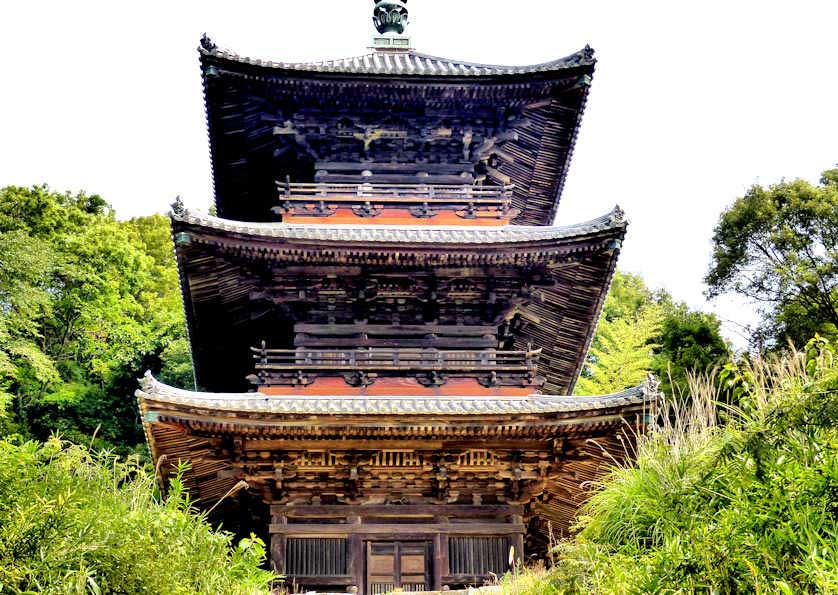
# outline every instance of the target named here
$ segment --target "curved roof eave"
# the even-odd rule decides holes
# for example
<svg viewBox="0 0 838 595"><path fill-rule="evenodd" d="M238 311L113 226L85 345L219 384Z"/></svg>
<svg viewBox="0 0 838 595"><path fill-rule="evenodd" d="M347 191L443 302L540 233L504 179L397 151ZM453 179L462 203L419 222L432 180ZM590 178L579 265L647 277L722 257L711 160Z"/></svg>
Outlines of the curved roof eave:
<svg viewBox="0 0 838 595"><path fill-rule="evenodd" d="M164 405L161 415L172 413L171 406L177 411L194 408L204 412L280 415L391 415L395 414L467 416L595 412L606 409L617 409L653 403L659 396L656 380L650 376L643 384L613 394L597 396L559 396L534 393L526 396L442 396L438 395L418 396L382 395L372 396L320 395L281 396L258 393L215 393L191 391L172 387L156 379L147 371L135 395L145 406L143 411L153 410L153 404Z"/></svg>
<svg viewBox="0 0 838 595"><path fill-rule="evenodd" d="M234 64L280 71L294 71L316 73L367 75L451 77L488 77L556 72L581 67L593 67L596 62L593 49L589 46L571 54L551 61L528 65L498 65L448 59L410 50L379 50L357 56L321 61L273 61L247 57L219 47L205 36L198 47L201 56L218 59Z"/></svg>
<svg viewBox="0 0 838 595"><path fill-rule="evenodd" d="M610 231L623 232L628 224L623 211L618 205L609 212L590 221L564 226L533 226L511 225L498 227L452 226L425 226L391 225L359 226L332 224L300 224L236 221L188 211L175 212L171 214L173 220L191 226L201 227L221 232L237 233L259 239L296 239L303 240L387 243L413 243L434 245L445 244L506 244L572 239Z"/></svg>

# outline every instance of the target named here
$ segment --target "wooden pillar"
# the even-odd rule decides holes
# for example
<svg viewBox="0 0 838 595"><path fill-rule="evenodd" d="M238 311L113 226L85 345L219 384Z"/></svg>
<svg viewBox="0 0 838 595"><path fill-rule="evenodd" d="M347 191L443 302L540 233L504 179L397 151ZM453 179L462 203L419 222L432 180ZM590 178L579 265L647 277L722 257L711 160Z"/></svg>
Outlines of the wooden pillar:
<svg viewBox="0 0 838 595"><path fill-rule="evenodd" d="M524 560L524 533L519 533L512 536L511 541L515 551L515 563L520 565L519 560L522 564ZM518 524L523 524L523 519L521 515L511 515L510 522Z"/></svg>
<svg viewBox="0 0 838 595"><path fill-rule="evenodd" d="M270 554L273 569L279 573L284 574L286 569L286 557L287 537L285 533L271 534ZM273 523L287 525L287 517L281 514L279 515L274 514L271 518Z"/></svg>
<svg viewBox="0 0 838 595"><path fill-rule="evenodd" d="M440 590L442 587L442 577L448 573L448 536L440 533L434 535L433 547L434 545L433 568L433 581L432 590Z"/></svg>
<svg viewBox="0 0 838 595"><path fill-rule="evenodd" d="M271 537L270 550L271 560L271 564L274 571L280 574L284 574L285 570L286 535L281 534L273 534Z"/></svg>
<svg viewBox="0 0 838 595"><path fill-rule="evenodd" d="M353 584L357 589L356 594L361 595L366 595L365 564L365 554L364 543L361 535L355 532L349 536L349 554L348 573L353 579ZM359 527L361 523L360 515L352 517L348 517L348 523Z"/></svg>

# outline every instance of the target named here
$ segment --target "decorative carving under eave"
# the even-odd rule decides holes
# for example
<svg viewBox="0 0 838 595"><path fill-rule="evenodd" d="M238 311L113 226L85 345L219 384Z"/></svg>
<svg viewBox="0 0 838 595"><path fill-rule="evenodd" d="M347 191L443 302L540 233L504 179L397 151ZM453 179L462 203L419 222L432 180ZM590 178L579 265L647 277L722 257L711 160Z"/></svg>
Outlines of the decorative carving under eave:
<svg viewBox="0 0 838 595"><path fill-rule="evenodd" d="M372 385L375 381L374 375L369 374L366 372L361 370L357 370L353 372L343 375L345 381L349 386L358 387L364 387Z"/></svg>
<svg viewBox="0 0 838 595"><path fill-rule="evenodd" d="M360 493L360 471L358 463L359 459L357 454L352 453L346 456L346 462L348 466L348 475L345 484L345 497L350 501L356 501Z"/></svg>
<svg viewBox="0 0 838 595"><path fill-rule="evenodd" d="M441 462L434 467L434 495L437 500L442 501L446 501L449 497L450 480L447 467L445 466L444 462Z"/></svg>
<svg viewBox="0 0 838 595"><path fill-rule="evenodd" d="M380 215L382 211L374 207L374 206L368 201L353 207L351 209L354 214L359 217L366 218L376 217Z"/></svg>
<svg viewBox="0 0 838 595"><path fill-rule="evenodd" d="M436 371L432 371L422 374L418 374L416 377L419 384L427 387L442 386L447 382L448 378L447 374L442 374Z"/></svg>

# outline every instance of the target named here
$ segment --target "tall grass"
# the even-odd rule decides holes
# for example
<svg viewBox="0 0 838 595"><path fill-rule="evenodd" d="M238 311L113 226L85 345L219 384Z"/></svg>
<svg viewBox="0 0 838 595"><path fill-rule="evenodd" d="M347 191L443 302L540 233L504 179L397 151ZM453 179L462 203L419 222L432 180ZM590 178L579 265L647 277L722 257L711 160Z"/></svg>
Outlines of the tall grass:
<svg viewBox="0 0 838 595"><path fill-rule="evenodd" d="M581 512L575 537L556 546L556 564L532 589L530 578L506 583L510 592L529 593L838 593L838 363L824 342L812 342L805 352L793 351L782 357L754 360L727 374L722 384L713 373L691 378L688 398L668 398L658 414L658 425L637 440L635 463L618 466L602 481ZM725 402L721 394L737 394L737 406Z"/></svg>
<svg viewBox="0 0 838 595"><path fill-rule="evenodd" d="M0 593L184 593L225 593L236 594L267 593L273 576L260 568L265 556L264 544L255 538L233 545L231 535L213 530L202 517L193 512L182 484L175 479L165 500L157 496L152 475L134 460L118 461L105 454L94 454L83 448L53 439L44 444L0 442Z"/></svg>

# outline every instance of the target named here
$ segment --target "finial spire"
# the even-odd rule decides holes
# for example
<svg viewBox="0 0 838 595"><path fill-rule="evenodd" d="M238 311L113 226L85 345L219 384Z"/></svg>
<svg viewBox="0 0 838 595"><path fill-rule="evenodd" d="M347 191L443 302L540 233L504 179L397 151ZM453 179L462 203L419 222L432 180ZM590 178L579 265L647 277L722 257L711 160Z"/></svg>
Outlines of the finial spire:
<svg viewBox="0 0 838 595"><path fill-rule="evenodd" d="M374 6L372 20L378 34L373 36L373 47L377 49L410 49L410 38L403 34L409 21L407 5L407 0L373 0Z"/></svg>

